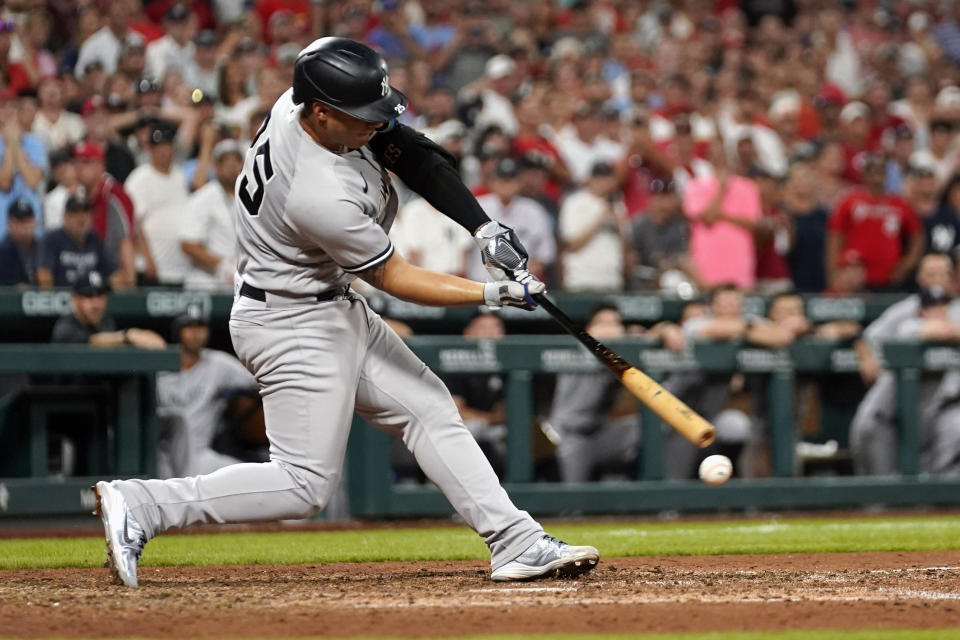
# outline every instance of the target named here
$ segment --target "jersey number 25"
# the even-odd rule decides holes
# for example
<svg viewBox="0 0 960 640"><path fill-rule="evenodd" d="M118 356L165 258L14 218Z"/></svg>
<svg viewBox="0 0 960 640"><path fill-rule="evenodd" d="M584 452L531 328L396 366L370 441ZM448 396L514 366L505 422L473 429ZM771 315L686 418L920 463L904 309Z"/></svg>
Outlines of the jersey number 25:
<svg viewBox="0 0 960 640"><path fill-rule="evenodd" d="M251 165L252 180L257 185L251 194L250 189L250 176L245 172L240 183L239 194L241 202L250 216L258 216L264 195L264 185L272 178L274 173L271 160L269 139L265 139L257 149ZM253 141L252 146L258 143L269 122L269 115L262 124Z"/></svg>

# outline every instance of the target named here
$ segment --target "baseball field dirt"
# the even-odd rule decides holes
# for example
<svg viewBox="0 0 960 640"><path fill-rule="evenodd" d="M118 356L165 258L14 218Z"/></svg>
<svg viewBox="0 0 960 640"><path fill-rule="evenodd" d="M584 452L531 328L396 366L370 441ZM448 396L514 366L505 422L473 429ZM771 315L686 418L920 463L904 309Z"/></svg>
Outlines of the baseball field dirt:
<svg viewBox="0 0 960 640"><path fill-rule="evenodd" d="M737 630L931 628L960 627L960 552L913 552L615 558L603 559L595 571L578 580L553 580L516 584L491 583L485 562L424 562L211 567L142 567L139 590L110 585L107 569L0 570L0 635L7 637L224 637L365 636L418 637L472 635L480 633L615 633Z"/></svg>

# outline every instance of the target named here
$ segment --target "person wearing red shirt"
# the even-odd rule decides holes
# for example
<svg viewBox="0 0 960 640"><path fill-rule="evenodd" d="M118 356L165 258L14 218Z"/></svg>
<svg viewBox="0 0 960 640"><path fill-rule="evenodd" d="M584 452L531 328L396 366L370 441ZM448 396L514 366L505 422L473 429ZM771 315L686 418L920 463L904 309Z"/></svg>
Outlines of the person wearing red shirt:
<svg viewBox="0 0 960 640"><path fill-rule="evenodd" d="M119 286L134 286L136 278L134 263L134 210L132 201L119 182L105 172L105 157L103 149L94 141L88 140L74 146L73 155L76 160L78 182L91 202L93 211L92 228L118 260Z"/></svg>
<svg viewBox="0 0 960 640"><path fill-rule="evenodd" d="M523 97L515 106L515 115L518 121L519 129L511 144L511 155L518 157L536 157L540 165L547 169L549 177L544 187L545 194L553 201L555 207L559 205L564 185L572 181L572 177L569 169L554 145L542 135L540 129L544 112L541 92L535 90Z"/></svg>
<svg viewBox="0 0 960 640"><path fill-rule="evenodd" d="M864 186L853 190L837 204L828 222L827 251L827 272L832 275L838 265L840 254L852 248L862 257L867 273L867 287L872 290L888 290L901 287L918 262L924 247L923 227L909 205L901 197L884 193L885 159L881 152L865 155L862 176Z"/></svg>

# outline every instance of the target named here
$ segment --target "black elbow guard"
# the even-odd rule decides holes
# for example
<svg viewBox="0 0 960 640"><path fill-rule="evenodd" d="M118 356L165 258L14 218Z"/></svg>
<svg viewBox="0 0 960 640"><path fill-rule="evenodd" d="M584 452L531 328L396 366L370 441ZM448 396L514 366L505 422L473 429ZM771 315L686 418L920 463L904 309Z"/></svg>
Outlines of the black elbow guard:
<svg viewBox="0 0 960 640"><path fill-rule="evenodd" d="M408 186L420 195L438 210L460 224L471 233L489 219L460 178L455 157L421 133L404 125L398 124L388 130L377 134L368 144L380 164L397 175Z"/></svg>

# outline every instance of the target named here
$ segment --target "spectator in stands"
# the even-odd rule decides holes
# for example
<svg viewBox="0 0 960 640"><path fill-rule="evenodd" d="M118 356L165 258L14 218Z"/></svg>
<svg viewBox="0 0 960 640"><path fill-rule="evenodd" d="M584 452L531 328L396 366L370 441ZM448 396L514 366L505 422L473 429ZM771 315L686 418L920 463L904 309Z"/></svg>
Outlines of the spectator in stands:
<svg viewBox="0 0 960 640"><path fill-rule="evenodd" d="M958 168L960 160L960 145L956 136L957 124L951 118L938 116L930 121L930 137L929 158L934 169L937 186L941 188Z"/></svg>
<svg viewBox="0 0 960 640"><path fill-rule="evenodd" d="M826 258L828 275L835 269L840 254L847 249L857 249L867 268L867 285L872 290L894 290L907 285L907 278L915 267L924 247L923 228L910 206L900 197L884 194L885 159L881 153L867 155L863 167L863 187L854 189L837 204L830 217L826 247Z"/></svg>
<svg viewBox="0 0 960 640"><path fill-rule="evenodd" d="M903 186L902 196L915 213L926 228L929 222L936 214L938 207L938 187L935 174L935 166L927 152L914 152L910 158ZM929 248L929 242L924 246Z"/></svg>
<svg viewBox="0 0 960 640"><path fill-rule="evenodd" d="M656 178L649 182L650 197L648 209L634 220L632 228L632 246L636 264L633 270L632 287L642 289L660 289L664 274L671 272L680 272L690 279L695 278L696 272L691 263L689 253L689 225L682 212L676 181ZM693 281L699 288L699 282Z"/></svg>
<svg viewBox="0 0 960 640"><path fill-rule="evenodd" d="M84 137L85 131L83 119L77 114L66 110L64 96L64 81L57 77L47 77L42 80L38 91L39 109L32 126L32 132L41 137L45 144L46 149L53 150L76 144Z"/></svg>
<svg viewBox="0 0 960 640"><path fill-rule="evenodd" d="M149 143L150 162L139 166L130 174L124 186L134 205L138 233L145 241L138 246L147 265L142 276L144 282L168 285L181 285L192 264L180 246L180 234L184 220L184 209L189 196L186 179L181 166L175 159L174 146L177 130L172 122L158 121L151 127Z"/></svg>
<svg viewBox="0 0 960 640"><path fill-rule="evenodd" d="M528 270L532 273L544 277L547 267L553 263L556 257L556 244L548 214L540 204L533 200L518 195L520 187L519 174L519 164L513 158L503 158L497 164L490 185L491 193L477 197L478 202L490 218L498 221L514 229L523 242L529 254ZM468 277L486 282L487 276L476 251L470 250L468 254Z"/></svg>
<svg viewBox="0 0 960 640"><path fill-rule="evenodd" d="M903 182L907 172L910 157L914 150L913 132L907 124L902 122L887 130L884 135L885 145L889 155L886 169L885 192L892 194L901 194L903 187Z"/></svg>
<svg viewBox="0 0 960 640"><path fill-rule="evenodd" d="M827 287L824 271L824 247L828 214L826 208L819 204L816 196L817 188L815 172L809 164L797 163L790 168L781 196L781 209L787 217L789 226L787 260L794 289L801 292L819 292Z"/></svg>
<svg viewBox="0 0 960 640"><path fill-rule="evenodd" d="M690 181L684 193L683 209L691 228L690 250L692 262L698 274L698 280L708 287L724 283L733 283L745 290L751 289L755 282L756 256L753 234L756 224L762 214L759 192L755 183L745 176L728 172L719 153L715 152L716 175L696 178Z"/></svg>
<svg viewBox="0 0 960 640"><path fill-rule="evenodd" d="M163 25L165 35L149 44L146 49L146 65L145 74L156 82L162 82L168 69L177 69L191 86L196 86L194 53L196 48L192 41L196 27L196 17L185 4L171 4L164 16Z"/></svg>
<svg viewBox="0 0 960 640"><path fill-rule="evenodd" d="M31 83L28 72L22 63L13 59L11 54L16 23L8 17L0 18L0 88L4 89L11 94L15 94L21 90L29 87Z"/></svg>
<svg viewBox="0 0 960 640"><path fill-rule="evenodd" d="M575 291L621 291L624 287L626 266L625 245L628 240L626 233L626 217L622 201L614 201L612 197L618 190L617 179L613 167L605 162L598 162L591 170L590 176L582 189L567 196L561 206L558 223L558 236L561 243L561 257L563 269L563 285L565 289Z"/></svg>
<svg viewBox="0 0 960 640"><path fill-rule="evenodd" d="M68 146L52 151L49 156L49 161L51 169L51 184L56 186L49 190L43 200L44 214L44 230L48 231L62 226L65 203L68 197L79 188L73 155L72 146Z"/></svg>
<svg viewBox="0 0 960 640"><path fill-rule="evenodd" d="M623 473L625 468L628 477L632 477L632 464L636 457L640 441L640 428L635 400L607 370L599 370L588 373L565 373L557 376L549 422L560 438L557 450L561 481L566 482L585 482L611 471ZM602 341L624 337L626 332L617 305L601 303L592 310L585 327L590 334Z"/></svg>
<svg viewBox="0 0 960 640"><path fill-rule="evenodd" d="M236 140L224 139L215 146L212 152L217 179L209 182L191 195L184 206L183 222L179 234L181 249L191 262L191 268L184 280L185 289L232 290L233 277L236 269L236 236L234 219L235 211L234 186L243 166L244 157L242 148Z"/></svg>
<svg viewBox="0 0 960 640"><path fill-rule="evenodd" d="M781 204L781 181L760 167L755 167L747 174L756 182L760 195L762 214L754 230L754 238L757 255L756 272L756 291L767 295L793 289L791 273L787 257L790 246L790 227L791 221Z"/></svg>
<svg viewBox="0 0 960 640"><path fill-rule="evenodd" d="M37 251L36 228L36 217L33 207L28 200L22 198L11 202L7 212L7 235L0 243L0 286L32 286L36 284Z"/></svg>
<svg viewBox="0 0 960 640"><path fill-rule="evenodd" d="M140 39L144 37L131 29L130 25L136 14L136 8L133 0L114 0L102 6L106 12L104 26L82 43L74 69L77 78L83 78L91 64L99 63L106 74L111 74L116 70L119 53L124 42L129 39Z"/></svg>
<svg viewBox="0 0 960 640"><path fill-rule="evenodd" d="M117 181L123 182L136 165L137 161L128 145L111 125L111 116L108 111L106 100L100 95L95 95L85 100L81 108L86 134L84 142L93 142L100 148L103 156L104 170ZM144 107L141 114L153 113L150 107ZM132 118L139 118L138 113L131 113ZM138 83L138 96L142 95L140 86ZM137 125L141 121L134 120Z"/></svg>
<svg viewBox="0 0 960 640"><path fill-rule="evenodd" d="M821 143L814 160L815 183L817 184L816 195L817 203L829 211L833 209L841 197L852 187L845 177L846 164L843 145L837 138L825 138Z"/></svg>
<svg viewBox="0 0 960 640"><path fill-rule="evenodd" d="M40 287L68 287L78 280L82 280L87 272L96 271L120 288L124 285L122 274L118 272L116 258L106 249L98 235L92 229L92 205L81 193L67 198L62 228L49 231L41 239L38 255L36 280Z"/></svg>
<svg viewBox="0 0 960 640"><path fill-rule="evenodd" d="M960 243L960 173L956 173L944 189L941 196L936 214L931 218L924 220L926 231L927 246L930 252L944 253L956 257Z"/></svg>
<svg viewBox="0 0 960 640"><path fill-rule="evenodd" d="M38 216L38 222L42 223L42 203L41 196L48 167L47 151L41 138L30 132L33 116L32 112L19 103L33 99L28 97L19 98L9 93L0 93L0 165L0 216L5 216L10 203L21 198L28 199ZM0 219L0 234L5 234L6 230L5 220Z"/></svg>
<svg viewBox="0 0 960 640"><path fill-rule="evenodd" d="M830 285L824 290L825 294L838 297L852 295L864 294L868 292L866 288L866 266L858 250L854 249L848 249L842 253L837 262L837 266L831 274Z"/></svg>
<svg viewBox="0 0 960 640"><path fill-rule="evenodd" d="M129 345L149 349L162 349L166 347L166 342L161 336L150 330L135 328L117 330L115 321L106 312L110 287L105 278L98 271L89 271L73 282L71 293L72 313L59 318L53 328L51 342L56 343L88 344L103 347Z"/></svg>
<svg viewBox="0 0 960 640"><path fill-rule="evenodd" d="M217 100L217 77L220 60L219 50L220 41L216 33L209 29L204 29L197 34L193 41L195 49L192 73L188 81L192 80L192 84L201 90L203 94L214 100Z"/></svg>
<svg viewBox="0 0 960 640"><path fill-rule="evenodd" d="M161 424L161 438L158 449L158 476L163 477L185 477L210 473L221 467L242 462L237 458L214 450L214 441L224 429L224 414L231 397L256 397L256 383L252 376L234 356L207 347L209 340L209 329L207 317L201 305L190 305L172 323L171 340L179 343L180 370L175 372L163 372L157 375L157 411Z"/></svg>
<svg viewBox="0 0 960 640"><path fill-rule="evenodd" d="M406 18L403 0L384 0L381 4L380 23L368 32L365 39L370 45L380 51L387 59L401 63L405 63L422 56L423 52L417 40L413 37L411 28Z"/></svg>
<svg viewBox="0 0 960 640"><path fill-rule="evenodd" d="M118 287L133 287L136 281L134 266L134 241L135 237L132 201L119 183L105 172L105 157L100 145L88 140L75 146L73 150L78 184L84 191L85 196L90 200L93 210L92 227L103 243L107 252L117 260L119 276L116 282Z"/></svg>
<svg viewBox="0 0 960 640"><path fill-rule="evenodd" d="M920 295L913 294L887 308L879 318L869 325L854 345L858 358L860 375L865 384L872 385L859 406L850 427L850 439L854 460L854 468L857 473L888 475L896 472L896 439L894 422L896 409L896 380L893 372L882 370L880 357L883 341L897 338L900 325L916 316L920 305ZM918 265L916 280L921 291L939 288L951 294L955 292L955 266L952 257L942 254L926 254ZM952 303L949 315L953 321L960 321L960 308Z"/></svg>
<svg viewBox="0 0 960 640"><path fill-rule="evenodd" d="M596 163L601 161L616 165L625 154L625 149L621 144L609 139L603 135L603 121L601 117L600 106L583 103L576 110L573 121L558 132L554 141L559 152L568 166L574 181L581 184L589 177L590 170Z"/></svg>

